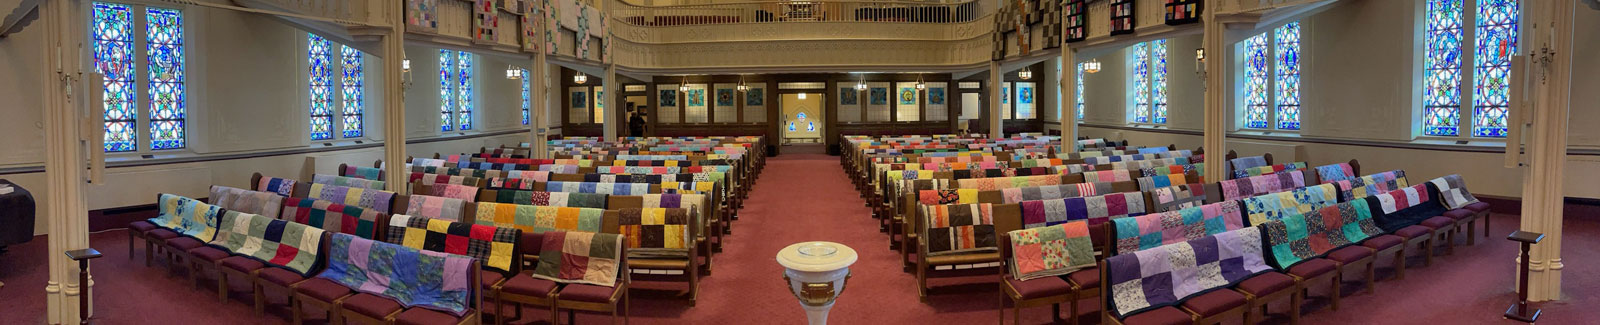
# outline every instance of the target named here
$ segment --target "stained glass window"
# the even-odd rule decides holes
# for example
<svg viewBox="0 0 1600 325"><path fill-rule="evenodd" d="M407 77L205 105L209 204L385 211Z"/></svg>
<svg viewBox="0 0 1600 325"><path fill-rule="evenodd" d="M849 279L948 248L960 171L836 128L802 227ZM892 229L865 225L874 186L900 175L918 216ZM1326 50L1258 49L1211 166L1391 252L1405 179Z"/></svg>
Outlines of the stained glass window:
<svg viewBox="0 0 1600 325"><path fill-rule="evenodd" d="M530 124L530 120L529 116L530 110L530 78L532 78L527 69L522 69L521 72L521 121L522 125L526 125Z"/></svg>
<svg viewBox="0 0 1600 325"><path fill-rule="evenodd" d="M1150 85L1148 81L1150 80L1150 64L1148 43L1142 43L1133 44L1132 51L1132 56L1131 60L1133 69L1134 98L1134 121L1137 123L1148 123L1150 120Z"/></svg>
<svg viewBox="0 0 1600 325"><path fill-rule="evenodd" d="M1245 83L1245 128L1268 128L1268 68L1269 57L1267 42L1268 35L1264 33L1249 38L1244 41Z"/></svg>
<svg viewBox="0 0 1600 325"><path fill-rule="evenodd" d="M146 8L146 16L147 68L149 72L148 89L150 101L150 133L152 150L179 149L186 147L185 136L186 101L184 86L183 21L182 14L179 10L156 8Z"/></svg>
<svg viewBox="0 0 1600 325"><path fill-rule="evenodd" d="M134 23L130 9L127 5L108 3L93 3L93 25L94 55L97 72L104 75L103 111L105 123L104 148L105 152L123 152L137 150L136 139L137 107L135 83L136 69L134 62Z"/></svg>
<svg viewBox="0 0 1600 325"><path fill-rule="evenodd" d="M457 57L457 74L459 87L456 90L459 97L458 108L459 130L472 130L473 93L472 88L473 81L472 74L472 66L474 57L470 52L460 51Z"/></svg>
<svg viewBox="0 0 1600 325"><path fill-rule="evenodd" d="M1275 70L1275 80L1277 109L1276 114L1277 128L1287 130L1300 130L1300 96L1299 92L1300 78L1299 64L1300 44L1300 27L1298 22L1292 22L1275 30L1276 61Z"/></svg>
<svg viewBox="0 0 1600 325"><path fill-rule="evenodd" d="M440 94L441 98L440 105L440 115L441 131L449 131L453 129L453 118L454 116L453 103L457 98L453 95L452 68L454 65L454 51L446 50L440 50L439 63L440 85Z"/></svg>
<svg viewBox="0 0 1600 325"><path fill-rule="evenodd" d="M345 138L359 137L363 136L364 95L363 80L364 76L362 68L363 59L362 54L359 50L346 46L341 46L341 56L343 68L343 77L341 83L343 98L343 114L342 133Z"/></svg>
<svg viewBox="0 0 1600 325"><path fill-rule="evenodd" d="M1427 0L1426 6L1425 29L1424 73L1423 106L1424 123L1423 134L1433 136L1458 136L1459 108L1460 100L1462 21L1462 0Z"/></svg>
<svg viewBox="0 0 1600 325"><path fill-rule="evenodd" d="M1082 63L1079 62L1076 73L1077 77L1076 84L1076 118L1080 120L1083 119L1084 101L1084 82L1083 67Z"/></svg>
<svg viewBox="0 0 1600 325"><path fill-rule="evenodd" d="M327 140L333 138L332 109L333 104L332 77L332 56L330 50L331 42L317 35L308 33L309 86L310 92L310 135L312 140Z"/></svg>
<svg viewBox="0 0 1600 325"><path fill-rule="evenodd" d="M1161 124L1167 123L1167 70L1166 65L1167 61L1166 40L1151 41L1152 73L1151 87L1153 90L1151 101L1153 103L1152 111L1154 123Z"/></svg>
<svg viewBox="0 0 1600 325"><path fill-rule="evenodd" d="M1473 124L1473 136L1482 137L1505 137L1507 130L1507 119L1509 102L1510 59L1516 50L1517 42L1519 8L1516 0L1479 0L1477 4L1476 27L1476 44L1474 77L1475 82Z"/></svg>

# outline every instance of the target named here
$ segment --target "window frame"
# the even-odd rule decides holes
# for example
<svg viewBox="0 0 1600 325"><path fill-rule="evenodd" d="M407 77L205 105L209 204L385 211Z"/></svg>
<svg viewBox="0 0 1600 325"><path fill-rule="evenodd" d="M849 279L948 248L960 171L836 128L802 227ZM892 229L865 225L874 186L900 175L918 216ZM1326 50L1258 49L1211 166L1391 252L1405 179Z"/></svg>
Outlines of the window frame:
<svg viewBox="0 0 1600 325"><path fill-rule="evenodd" d="M1239 76L1235 95L1238 99L1235 108L1237 109L1235 130L1269 133L1275 132L1298 133L1304 129L1304 69L1306 58L1305 54L1307 45L1304 41L1304 35L1308 25L1298 19L1278 25L1240 41L1235 48L1238 58L1235 69ZM1299 115L1295 129L1282 128L1279 122L1280 117L1279 110L1284 104L1279 95L1281 84L1279 80L1282 54L1280 50L1278 32L1292 24L1297 25L1299 36L1295 43L1298 55L1296 62L1295 77L1298 86L1295 91L1297 99L1295 105ZM1249 41L1256 37L1263 37L1264 41L1266 63L1263 70L1265 81L1264 98L1266 127L1250 127L1248 118L1250 105L1248 88L1249 80Z"/></svg>
<svg viewBox="0 0 1600 325"><path fill-rule="evenodd" d="M1428 5L1432 0L1419 0L1416 33L1418 47L1414 52L1421 68L1414 73L1418 79L1413 90L1416 97L1416 105L1412 107L1414 119L1412 125L1412 135L1414 140L1477 141L1486 142L1505 142L1507 137L1484 137L1476 135L1478 79L1478 57L1479 40L1478 21L1480 0L1455 0L1461 3L1461 12L1459 16L1460 37L1456 48L1459 52L1456 109L1456 135L1431 135L1426 133L1428 109L1426 93L1426 65L1429 28L1427 18L1430 13ZM1520 47L1526 8L1517 1L1511 1L1516 7L1513 44ZM1512 124L1510 111L1516 108L1512 102L1507 104L1507 127ZM1507 95L1513 90L1516 86L1508 86ZM1511 79L1510 74L1516 71L1509 71L1507 79Z"/></svg>
<svg viewBox="0 0 1600 325"><path fill-rule="evenodd" d="M83 20L87 54L82 57L84 66L97 67L98 59L95 55L95 27L94 5L100 3L127 6L131 22L129 40L132 57L132 87L133 113L135 117L132 121L134 131L133 150L121 151L105 151L103 144L100 149L109 157L123 157L158 154L193 154L197 139L190 134L195 129L190 118L194 116L190 106L194 84L188 69L190 49L189 39L194 39L195 31L190 26L189 5L172 5L141 0L123 0L118 1L90 1ZM183 107L183 147L154 150L153 125L153 101L151 97L151 79L149 75L149 9L161 9L176 11L182 24L179 33L184 75L178 82L182 84L180 96ZM103 118L106 112L103 99L96 112ZM106 89L103 81L97 85L102 93ZM98 73L98 68L90 68L93 72ZM102 138L108 133L102 129Z"/></svg>
<svg viewBox="0 0 1600 325"><path fill-rule="evenodd" d="M310 65L309 58L312 33L303 33L299 53L305 60L301 66L301 80L308 83L301 89L306 93L301 102L307 105L303 113L306 113L306 136L312 144L332 143L343 141L370 139L370 133L364 128L369 125L367 120L366 71L368 62L366 53L333 40L322 38L329 43L330 98L331 102L329 110L331 138L325 139L316 139L311 136L311 105L312 95L310 87ZM359 55L361 70L358 82L360 113L354 115L359 116L361 128L358 136L346 137L343 120L346 116L345 107L347 100L344 81L344 67L343 48L349 48Z"/></svg>
<svg viewBox="0 0 1600 325"><path fill-rule="evenodd" d="M1163 85L1159 89L1165 90L1168 79L1167 67L1171 64L1165 59L1169 57L1170 47L1165 38L1130 44L1125 60L1127 65L1126 87L1129 91L1125 97L1127 101L1125 116L1128 125L1141 126L1164 126L1170 123L1170 113L1158 122L1156 114L1156 106L1168 106L1168 91L1158 91L1157 80ZM1145 76L1138 76L1141 60L1144 64ZM1145 120L1139 121L1140 113L1144 113ZM1079 77L1080 87L1083 79ZM1157 48L1164 50L1158 53ZM1080 74L1082 67L1079 62ZM1140 90L1145 94L1140 96ZM1142 59L1139 52L1143 52Z"/></svg>

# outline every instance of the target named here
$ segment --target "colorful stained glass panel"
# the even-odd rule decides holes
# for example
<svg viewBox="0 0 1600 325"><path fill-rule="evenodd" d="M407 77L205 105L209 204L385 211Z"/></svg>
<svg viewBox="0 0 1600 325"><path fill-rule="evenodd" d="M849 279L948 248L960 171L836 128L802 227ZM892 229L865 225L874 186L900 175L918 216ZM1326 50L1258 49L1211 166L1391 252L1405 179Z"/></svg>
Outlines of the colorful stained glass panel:
<svg viewBox="0 0 1600 325"><path fill-rule="evenodd" d="M473 80L472 76L474 56L470 52L460 51L457 56L457 74L459 87L456 90L459 100L457 108L458 112L459 130L470 130L473 126L472 122L473 102Z"/></svg>
<svg viewBox="0 0 1600 325"><path fill-rule="evenodd" d="M1244 126L1248 128L1269 128L1268 115L1268 63L1270 59L1267 41L1268 35L1264 33L1249 38L1244 41L1244 58L1245 90L1244 99L1245 103Z"/></svg>
<svg viewBox="0 0 1600 325"><path fill-rule="evenodd" d="M178 10L158 8L146 8L147 69L149 70L148 91L150 102L150 128L151 150L181 149L186 146L185 128L186 110L183 37L183 14Z"/></svg>
<svg viewBox="0 0 1600 325"><path fill-rule="evenodd" d="M138 115L135 84L136 68L134 61L134 24L130 8L126 5L110 3L93 3L92 36L96 71L104 76L103 112L105 121L104 148L105 152L124 152L137 150L137 134L135 126Z"/></svg>
<svg viewBox="0 0 1600 325"><path fill-rule="evenodd" d="M1423 134L1431 136L1454 136L1459 135L1458 127L1460 98L1462 22L1462 0L1426 0L1425 31L1423 110Z"/></svg>
<svg viewBox="0 0 1600 325"><path fill-rule="evenodd" d="M359 137L363 136L364 94L364 73L362 69L363 57L360 51L348 46L341 46L341 60L343 71L341 84L343 97L343 112L342 135L347 138Z"/></svg>
<svg viewBox="0 0 1600 325"><path fill-rule="evenodd" d="M1076 118L1080 120L1084 117L1083 113L1084 107L1084 82L1083 67L1082 63L1079 62L1076 73L1077 77L1076 82Z"/></svg>
<svg viewBox="0 0 1600 325"><path fill-rule="evenodd" d="M317 35L308 33L309 86L310 94L310 136L312 140L327 140L333 138L332 110L333 102L332 65L331 42Z"/></svg>
<svg viewBox="0 0 1600 325"><path fill-rule="evenodd" d="M1508 123L1510 66L1511 56L1515 54L1517 42L1519 6L1516 0L1479 0L1477 4L1475 68L1474 75L1475 82L1473 124L1473 137L1505 137Z"/></svg>
<svg viewBox="0 0 1600 325"><path fill-rule="evenodd" d="M453 129L454 105L456 98L453 91L454 85L452 81L452 68L454 65L454 51L446 50L440 50L439 59L440 91L440 119L441 131L449 131Z"/></svg>
<svg viewBox="0 0 1600 325"><path fill-rule="evenodd" d="M1151 102L1153 103L1152 108L1153 122L1159 124L1167 124L1167 53L1166 40L1157 40L1151 42L1151 55L1152 73L1151 88L1153 88Z"/></svg>
<svg viewBox="0 0 1600 325"><path fill-rule="evenodd" d="M1300 46L1300 27L1298 22L1292 22L1275 30L1275 42L1277 59L1275 69L1275 80L1277 108L1276 115L1277 128L1287 130L1300 130L1300 94L1299 90L1300 80L1299 62Z"/></svg>
<svg viewBox="0 0 1600 325"><path fill-rule="evenodd" d="M1137 123L1148 123L1150 120L1150 69L1149 48L1148 43L1141 43L1134 44L1131 50L1132 74L1132 78L1134 86L1134 121Z"/></svg>
<svg viewBox="0 0 1600 325"><path fill-rule="evenodd" d="M527 69L522 69L521 72L521 124L526 125L530 124L530 80L532 77Z"/></svg>

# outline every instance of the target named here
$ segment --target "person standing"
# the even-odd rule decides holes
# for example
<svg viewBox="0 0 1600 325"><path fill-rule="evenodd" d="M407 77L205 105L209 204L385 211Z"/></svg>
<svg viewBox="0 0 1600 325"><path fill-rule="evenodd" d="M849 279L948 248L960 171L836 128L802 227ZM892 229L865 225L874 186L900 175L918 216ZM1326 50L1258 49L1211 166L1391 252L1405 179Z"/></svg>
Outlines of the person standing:
<svg viewBox="0 0 1600 325"><path fill-rule="evenodd" d="M643 116L644 111L641 107L635 111L630 118L628 124L629 131L631 136L638 137L644 136L646 122Z"/></svg>

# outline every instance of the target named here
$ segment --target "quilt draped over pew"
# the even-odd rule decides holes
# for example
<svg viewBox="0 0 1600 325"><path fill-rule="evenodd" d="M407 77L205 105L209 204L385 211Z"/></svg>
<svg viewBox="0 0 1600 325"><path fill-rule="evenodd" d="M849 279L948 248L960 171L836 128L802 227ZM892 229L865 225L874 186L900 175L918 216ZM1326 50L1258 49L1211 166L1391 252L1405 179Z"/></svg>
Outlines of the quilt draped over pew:
<svg viewBox="0 0 1600 325"><path fill-rule="evenodd" d="M421 250L340 233L332 236L327 269L317 276L346 286L357 291L381 296L392 299L406 307L420 307L446 312L458 316L464 315L469 307L470 276L473 271L473 261L471 257Z"/></svg>
<svg viewBox="0 0 1600 325"><path fill-rule="evenodd" d="M384 181L365 179L353 177L348 177L320 174L313 174L313 184L323 184L378 190L383 190L385 185Z"/></svg>
<svg viewBox="0 0 1600 325"><path fill-rule="evenodd" d="M1115 317L1122 318L1149 309L1179 304L1186 298L1220 288L1226 288L1260 273L1272 270L1263 261L1259 228L1245 227L1192 240L1110 257L1106 259L1111 309Z"/></svg>
<svg viewBox="0 0 1600 325"><path fill-rule="evenodd" d="M992 204L945 204L924 206L922 225L925 227L925 236L921 237L929 256L934 256L983 251L994 251L997 247L993 221Z"/></svg>
<svg viewBox="0 0 1600 325"><path fill-rule="evenodd" d="M690 234L692 210L680 208L641 208L619 209L621 233L624 237L630 256L647 258L654 257L666 257L671 258L686 257L694 239Z"/></svg>
<svg viewBox="0 0 1600 325"><path fill-rule="evenodd" d="M198 200L176 195L161 193L159 197L157 217L147 219L155 225L166 228L182 235L192 237L205 242L214 238L218 221L217 219L222 209L219 207L203 203Z"/></svg>
<svg viewBox="0 0 1600 325"><path fill-rule="evenodd" d="M282 206L283 197L275 193L247 190L223 186L213 185L210 189L209 200L215 205L224 209L266 216L273 218L279 217Z"/></svg>
<svg viewBox="0 0 1600 325"><path fill-rule="evenodd" d="M209 243L231 253L250 257L270 265L285 268L306 277L317 262L324 230L298 223L265 216L229 210L221 218L217 236Z"/></svg>
<svg viewBox="0 0 1600 325"><path fill-rule="evenodd" d="M382 190L315 183L310 186L309 197L375 210L380 213L390 213L393 198L396 193Z"/></svg>
<svg viewBox="0 0 1600 325"><path fill-rule="evenodd" d="M1290 216L1266 222L1261 225L1267 235L1267 245L1270 249L1273 263L1280 269L1286 269L1305 260L1321 256L1338 248L1357 243L1383 233L1373 221L1369 206L1365 200L1356 200L1325 207L1309 213Z"/></svg>
<svg viewBox="0 0 1600 325"><path fill-rule="evenodd" d="M520 229L470 224L446 220L404 215L393 215L388 225L389 229L385 241L411 248L473 257L482 261L485 267L503 274L510 274L517 243L521 233Z"/></svg>
<svg viewBox="0 0 1600 325"><path fill-rule="evenodd" d="M1242 213L1238 201L1224 201L1217 203L1148 215L1113 220L1117 252L1123 254L1196 239L1244 227Z"/></svg>
<svg viewBox="0 0 1600 325"><path fill-rule="evenodd" d="M289 198L284 201L284 209L282 219L288 220L333 232L352 234L362 238L373 239L377 238L379 227L384 226L379 219L386 216L374 210L361 208L357 206L340 204L329 201L309 198Z"/></svg>
<svg viewBox="0 0 1600 325"><path fill-rule="evenodd" d="M1096 265L1095 254L1087 222L1077 221L1048 226L1016 230L1008 233L1014 260L1009 263L1011 276L1016 279L1025 281L1044 277L1062 275Z"/></svg>
<svg viewBox="0 0 1600 325"><path fill-rule="evenodd" d="M1289 216L1307 213L1338 203L1335 189L1330 183L1316 186L1303 187L1284 192L1280 192L1257 196L1242 200L1241 203L1248 213L1249 220L1251 225L1260 225L1270 220L1280 219Z"/></svg>
<svg viewBox="0 0 1600 325"><path fill-rule="evenodd" d="M476 207L475 224L488 225L505 228L513 228L528 232L541 233L558 230L563 231L601 232L604 219L604 210L592 208L558 207L479 202Z"/></svg>
<svg viewBox="0 0 1600 325"><path fill-rule="evenodd" d="M1003 203L1010 204L1025 201L1060 199L1066 198L1092 196L1111 193L1114 191L1111 183L1080 183L1034 187L1026 187L1001 189Z"/></svg>
<svg viewBox="0 0 1600 325"><path fill-rule="evenodd" d="M622 235L601 233L553 231L543 234L539 258L532 277L564 283L578 283L614 287L621 264L624 239Z"/></svg>
<svg viewBox="0 0 1600 325"><path fill-rule="evenodd" d="M1116 193L1097 196L1048 200L1024 201L1020 203L1023 217L1024 228L1032 228L1059 224L1073 221L1086 220L1093 226L1117 218L1142 215L1146 213L1145 208L1144 196L1137 191L1127 193Z"/></svg>

